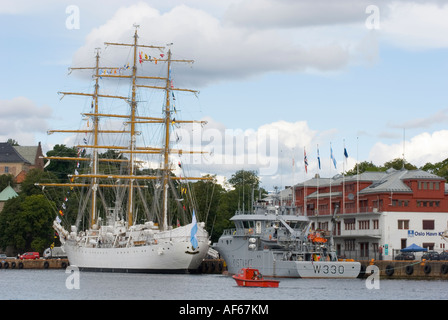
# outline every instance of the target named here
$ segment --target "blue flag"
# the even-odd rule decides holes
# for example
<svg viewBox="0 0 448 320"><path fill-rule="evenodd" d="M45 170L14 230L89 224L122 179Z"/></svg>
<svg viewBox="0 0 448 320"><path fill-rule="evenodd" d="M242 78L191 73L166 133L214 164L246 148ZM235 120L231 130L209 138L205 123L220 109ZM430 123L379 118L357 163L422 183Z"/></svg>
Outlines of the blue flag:
<svg viewBox="0 0 448 320"><path fill-rule="evenodd" d="M335 169L337 169L336 160L333 155L332 147L330 147L331 149L331 159L333 162Z"/></svg>
<svg viewBox="0 0 448 320"><path fill-rule="evenodd" d="M198 246L198 241L196 236L197 230L197 223L195 213L193 209L192 225L190 239L192 246L194 251Z"/></svg>
<svg viewBox="0 0 448 320"><path fill-rule="evenodd" d="M317 152L318 166L320 170L321 168L321 164L320 159L319 150L317 147Z"/></svg>

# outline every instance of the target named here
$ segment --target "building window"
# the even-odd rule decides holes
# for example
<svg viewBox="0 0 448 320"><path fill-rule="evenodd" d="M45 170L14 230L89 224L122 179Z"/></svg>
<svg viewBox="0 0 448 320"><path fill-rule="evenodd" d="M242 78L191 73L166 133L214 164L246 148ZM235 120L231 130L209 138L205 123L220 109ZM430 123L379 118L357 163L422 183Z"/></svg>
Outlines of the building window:
<svg viewBox="0 0 448 320"><path fill-rule="evenodd" d="M366 230L370 229L370 220L362 220L358 221L359 230Z"/></svg>
<svg viewBox="0 0 448 320"><path fill-rule="evenodd" d="M409 220L398 220L398 229L401 230L408 230L409 228Z"/></svg>
<svg viewBox="0 0 448 320"><path fill-rule="evenodd" d="M319 230L323 230L328 231L329 223L327 222L318 222L318 228Z"/></svg>
<svg viewBox="0 0 448 320"><path fill-rule="evenodd" d="M379 220L375 219L376 220L372 220L373 224L373 229L379 229Z"/></svg>
<svg viewBox="0 0 448 320"><path fill-rule="evenodd" d="M361 242L359 243L360 245L360 256L363 257L368 257L369 253L368 247L369 249L369 243L367 242Z"/></svg>
<svg viewBox="0 0 448 320"><path fill-rule="evenodd" d="M423 220L422 222L422 226L423 230L434 230L434 220Z"/></svg>
<svg viewBox="0 0 448 320"><path fill-rule="evenodd" d="M346 230L355 230L355 219L353 218L349 218L351 219L344 219L345 229Z"/></svg>
<svg viewBox="0 0 448 320"><path fill-rule="evenodd" d="M407 247L407 238L402 238L401 241L401 249L403 249Z"/></svg>
<svg viewBox="0 0 448 320"><path fill-rule="evenodd" d="M349 240L345 240L345 250L348 251L355 251L355 240L353 239L347 239Z"/></svg>
<svg viewBox="0 0 448 320"><path fill-rule="evenodd" d="M9 168L10 167L6 166L4 168L4 173L9 173Z"/></svg>

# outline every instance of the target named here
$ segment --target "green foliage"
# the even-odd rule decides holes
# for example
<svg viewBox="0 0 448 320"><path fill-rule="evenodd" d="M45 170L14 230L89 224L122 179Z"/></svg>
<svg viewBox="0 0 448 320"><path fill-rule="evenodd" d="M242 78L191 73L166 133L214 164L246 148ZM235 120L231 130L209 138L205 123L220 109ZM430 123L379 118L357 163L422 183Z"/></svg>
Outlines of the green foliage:
<svg viewBox="0 0 448 320"><path fill-rule="evenodd" d="M12 187L13 189L16 185L16 184L14 180L14 176L10 174L2 174L4 175L0 175L0 192L5 189L8 185Z"/></svg>
<svg viewBox="0 0 448 320"><path fill-rule="evenodd" d="M359 171L359 174L366 172L380 172L385 171L391 168L397 170L401 170L403 167L403 158L397 158L387 162L385 162L383 166L377 166L371 162L365 161L355 165L353 169L350 170L345 173L347 175L356 175ZM404 168L407 170L416 170L417 168L416 166L408 162L404 162ZM423 168L420 169L424 170Z"/></svg>
<svg viewBox="0 0 448 320"><path fill-rule="evenodd" d="M448 182L448 158L440 162L434 163L436 164L426 163L421 169L428 172L439 176L445 178Z"/></svg>
<svg viewBox="0 0 448 320"><path fill-rule="evenodd" d="M67 177L68 174L73 174L76 164L74 161L64 161L50 160L50 164L46 167L46 171L54 173L58 178L62 182L66 182L68 178ZM60 144L54 146L53 150L47 151L47 156L71 157L77 157L77 152L75 147L69 148L64 145Z"/></svg>
<svg viewBox="0 0 448 320"><path fill-rule="evenodd" d="M33 251L41 252L50 245L52 236L54 232L52 228L52 222L54 218L49 201L42 195L32 195L28 196L23 193L17 197L7 201L0 217L0 228L2 231L0 234L0 247L5 248L8 246L14 247L18 252Z"/></svg>
<svg viewBox="0 0 448 320"><path fill-rule="evenodd" d="M221 201L222 197L226 195L225 189L219 184L218 184L215 176L209 176L210 180L201 180L196 182L192 184L193 198L196 199L196 208L199 214L198 215L206 224L206 228L208 231L214 233L210 236L217 235L215 227L216 227L216 221L220 222L222 219L222 215L218 211L221 205Z"/></svg>

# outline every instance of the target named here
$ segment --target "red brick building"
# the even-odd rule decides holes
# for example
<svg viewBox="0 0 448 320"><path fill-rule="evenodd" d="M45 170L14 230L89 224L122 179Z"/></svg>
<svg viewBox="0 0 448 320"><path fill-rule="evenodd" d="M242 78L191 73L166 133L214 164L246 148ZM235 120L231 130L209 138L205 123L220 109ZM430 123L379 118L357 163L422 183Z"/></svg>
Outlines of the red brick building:
<svg viewBox="0 0 448 320"><path fill-rule="evenodd" d="M340 254L357 258L377 258L380 253L384 258L391 259L403 248L413 243L437 251L443 251L448 248L448 244L440 237L440 233L448 228L448 186L443 178L421 170L395 170L391 169L386 172L365 172L357 176L345 176L338 175L332 178L325 178L315 177L294 186L295 197L290 196L288 200L290 206L294 200L296 213L308 216L313 223L312 228L328 231L333 230L336 247ZM336 221L333 229L331 225L331 218L336 209Z"/></svg>

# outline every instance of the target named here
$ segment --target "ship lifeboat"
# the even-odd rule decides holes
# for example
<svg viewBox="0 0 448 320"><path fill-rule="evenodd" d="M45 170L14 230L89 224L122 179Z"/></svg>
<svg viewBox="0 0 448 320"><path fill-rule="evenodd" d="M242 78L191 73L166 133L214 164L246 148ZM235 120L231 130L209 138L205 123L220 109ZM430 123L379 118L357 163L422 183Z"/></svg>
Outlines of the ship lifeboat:
<svg viewBox="0 0 448 320"><path fill-rule="evenodd" d="M279 287L279 281L270 279L264 279L258 270L253 268L242 268L239 274L233 276L238 286L251 287Z"/></svg>
<svg viewBox="0 0 448 320"><path fill-rule="evenodd" d="M325 243L328 241L318 232L313 232L315 233L310 233L308 236L308 240L312 241L314 243Z"/></svg>

